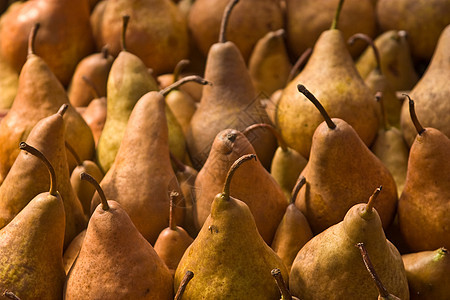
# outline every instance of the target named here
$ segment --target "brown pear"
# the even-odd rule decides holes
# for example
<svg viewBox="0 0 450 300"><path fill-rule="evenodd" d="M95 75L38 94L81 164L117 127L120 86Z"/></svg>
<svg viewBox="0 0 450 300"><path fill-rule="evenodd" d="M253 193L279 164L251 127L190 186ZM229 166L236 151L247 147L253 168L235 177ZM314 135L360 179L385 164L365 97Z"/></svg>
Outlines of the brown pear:
<svg viewBox="0 0 450 300"><path fill-rule="evenodd" d="M268 117L261 105L252 82L243 57L234 43L226 39L226 32L228 20L232 9L238 1L230 0L224 13L219 42L212 45L209 51L205 71L205 79L213 83L213 85L204 87L201 101L191 120L191 126L186 136L186 140L189 154L194 167L199 170L206 161L215 137L220 131L229 128L233 128L237 130L244 130L247 126L257 123L270 123ZM268 169L275 149L275 140L269 131L259 130L255 134L255 138L251 141L261 162Z"/></svg>
<svg viewBox="0 0 450 300"><path fill-rule="evenodd" d="M168 192L174 190L181 194L179 186L171 165L169 151L167 121L165 113L165 103L164 96L158 92L149 92L140 98L134 107L127 124L124 136L113 164L101 182L102 187L108 195L117 200L128 214L140 232L149 242L153 244L162 230L167 227L169 216L169 199ZM182 224L184 215L183 200L176 204L175 220L178 224ZM99 194L95 192L91 207L92 212L100 202Z"/></svg>
<svg viewBox="0 0 450 300"><path fill-rule="evenodd" d="M8 109L11 107L15 97L17 93L18 83L18 79L19 75L17 71L10 66L5 60L5 59L0 56L0 92L1 90L0 97L0 109Z"/></svg>
<svg viewBox="0 0 450 300"><path fill-rule="evenodd" d="M65 250L63 256L63 260L64 268L66 275L68 274L73 264L78 256L82 244L86 233L86 229L85 229L76 236Z"/></svg>
<svg viewBox="0 0 450 300"><path fill-rule="evenodd" d="M262 165L259 161L250 161L238 169L234 177L235 179L231 185L231 195L240 199L246 203L253 214L259 232L268 245L271 243L277 227L281 220L288 204L282 190L275 180ZM207 160L205 164L198 174L195 183L195 192L196 198L194 214L196 224L198 229L200 229L210 214L212 201L223 185L229 168L236 159L245 154L256 153L248 139L239 131L232 129L227 129L220 132L216 137Z"/></svg>
<svg viewBox="0 0 450 300"><path fill-rule="evenodd" d="M384 191L377 201L375 206L380 215L384 228L388 227L394 217L398 199L396 184L390 172L384 165L366 146L351 125L342 119L336 118L331 119L315 97L302 85L298 85L299 91L308 97L321 113L325 121L320 124L315 131L313 138L310 158L306 166L301 173L307 180L306 184L301 189L296 200L296 205L307 218L312 230L316 234L341 221L350 207L358 203L365 197L378 185L383 185Z"/></svg>
<svg viewBox="0 0 450 300"><path fill-rule="evenodd" d="M97 145L102 132L105 125L107 113L106 97L99 98L94 98L84 110L82 113L82 116L86 123L90 128L92 132L95 143Z"/></svg>
<svg viewBox="0 0 450 300"><path fill-rule="evenodd" d="M173 280L168 269L153 248L137 229L126 212L119 203L113 200L107 200L97 182L91 177L92 181L101 195L101 204L96 207L90 219L78 257L75 262L67 277L64 295L64 299L79 299L87 297L97 299L171 299L173 295ZM82 173L84 178L87 173Z"/></svg>
<svg viewBox="0 0 450 300"><path fill-rule="evenodd" d="M34 40L37 30L40 26L36 25L31 32L29 40L29 54L27 60L20 73L18 90L13 104L7 115L0 124L0 183L3 182L11 167L19 153L17 146L21 141L25 140L33 127L38 121L53 114L63 103L69 103L66 92L61 84L52 72L45 61L34 52ZM75 148L77 152L82 159L92 159L94 155L94 142L91 131L79 113L70 104L65 117L67 125L65 139L71 143ZM75 162L71 159L68 164L71 169L75 166Z"/></svg>
<svg viewBox="0 0 450 300"><path fill-rule="evenodd" d="M450 148L450 139L443 133L437 129L430 127L423 128L414 109L414 101L410 99L409 103L411 119L415 126L417 134L409 153L408 165L405 185L398 204L399 225L403 236L411 251L415 252L427 250L432 250L442 247L450 248L450 207L450 162L448 155Z"/></svg>

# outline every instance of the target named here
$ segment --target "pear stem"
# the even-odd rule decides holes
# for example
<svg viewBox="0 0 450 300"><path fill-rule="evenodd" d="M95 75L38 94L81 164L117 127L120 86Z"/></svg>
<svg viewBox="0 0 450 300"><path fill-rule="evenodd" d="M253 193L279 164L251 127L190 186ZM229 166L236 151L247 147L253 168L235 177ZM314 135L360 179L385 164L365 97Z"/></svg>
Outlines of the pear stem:
<svg viewBox="0 0 450 300"><path fill-rule="evenodd" d="M87 77L88 76L83 75L82 78L85 83L89 86L91 93L94 98L100 98L100 92L99 92L97 87L94 82Z"/></svg>
<svg viewBox="0 0 450 300"><path fill-rule="evenodd" d="M29 35L28 42L28 56L35 54L35 43L37 32L40 27L40 23L35 23L32 28Z"/></svg>
<svg viewBox="0 0 450 300"><path fill-rule="evenodd" d="M173 215L174 213L174 208L173 210L174 204L174 202L179 195L179 193L175 191L171 191L169 195L170 199L169 212L169 228L172 230L176 230L177 226Z"/></svg>
<svg viewBox="0 0 450 300"><path fill-rule="evenodd" d="M406 94L402 94L402 95L407 97L409 101L409 108L411 119L415 127L418 134L421 135L425 130L419 121L416 114L415 109L414 101L410 98L410 96Z"/></svg>
<svg viewBox="0 0 450 300"><path fill-rule="evenodd" d="M381 111L381 119L383 126L384 130L388 130L389 126L388 119L387 121L385 110L383 99L383 92L379 91L375 94L375 98L378 103L379 103Z"/></svg>
<svg viewBox="0 0 450 300"><path fill-rule="evenodd" d="M380 296L387 299L388 298L390 294L389 293L384 286L375 270L375 269L371 261L368 253L366 248L365 247L364 243L358 243L354 246L359 247L361 255L363 259L364 265L365 263L366 268L375 282L376 285L379 292Z"/></svg>
<svg viewBox="0 0 450 300"><path fill-rule="evenodd" d="M15 300L20 300L20 298L16 296L13 292L5 290L2 295L3 296L10 299Z"/></svg>
<svg viewBox="0 0 450 300"><path fill-rule="evenodd" d="M121 42L121 46L123 51L127 51L126 46L126 33L130 17L129 15L125 15L122 18L123 20L122 37Z"/></svg>
<svg viewBox="0 0 450 300"><path fill-rule="evenodd" d="M103 190L100 186L98 182L90 175L88 173L82 172L80 175L80 179L83 180L87 181L93 185L97 191L99 195L101 200L102 208L104 211L108 211L110 208Z"/></svg>
<svg viewBox="0 0 450 300"><path fill-rule="evenodd" d="M73 147L66 141L65 142L65 146L68 151L69 151L76 161L78 166L81 166L82 164L82 162L80 158Z"/></svg>
<svg viewBox="0 0 450 300"><path fill-rule="evenodd" d="M187 285L192 278L194 277L194 273L191 271L187 270L181 282L177 292L175 296L174 300L181 300Z"/></svg>
<svg viewBox="0 0 450 300"><path fill-rule="evenodd" d="M287 83L291 82L298 73L299 69L306 63L312 52L312 48L307 48L301 55L298 59L294 65L291 69L287 80Z"/></svg>
<svg viewBox="0 0 450 300"><path fill-rule="evenodd" d="M164 96L165 96L173 90L178 88L180 86L188 82L195 82L202 85L212 85L212 83L208 81L197 75L192 75L190 76L186 76L163 89L159 92Z"/></svg>
<svg viewBox="0 0 450 300"><path fill-rule="evenodd" d="M173 153L169 151L171 161L173 162L178 171L183 172L186 170L186 165L181 162Z"/></svg>
<svg viewBox="0 0 450 300"><path fill-rule="evenodd" d="M104 46L103 46L101 50L102 56L105 60L106 59L109 57L109 49L107 45L106 45Z"/></svg>
<svg viewBox="0 0 450 300"><path fill-rule="evenodd" d="M230 190L231 180L235 172L239 167L241 164L254 158L256 162L257 158L255 154L246 154L237 159L232 165L228 171L223 188L222 194L224 198L228 200L230 196Z"/></svg>
<svg viewBox="0 0 450 300"><path fill-rule="evenodd" d="M249 126L243 131L242 132L246 137L252 130L260 128L265 128L270 130L271 132L276 138L278 142L279 147L282 148L283 151L287 151L287 145L286 143L279 132L275 128L275 127L269 124L263 123L257 123L259 124L254 124Z"/></svg>
<svg viewBox="0 0 450 300"><path fill-rule="evenodd" d="M366 34L362 33L356 33L348 39L348 43L349 45L353 45L355 41L355 40L360 39L366 42L373 50L376 62L376 70L378 70L381 74L381 68L380 57L378 49L375 44L372 38Z"/></svg>
<svg viewBox="0 0 450 300"><path fill-rule="evenodd" d="M344 0L340 0L336 10L335 15L330 28L332 30L337 29L338 19L339 21L340 14L343 4Z"/></svg>
<svg viewBox="0 0 450 300"><path fill-rule="evenodd" d="M177 64L174 69L173 76L173 82L174 82L178 81L179 77L179 76L186 66L190 64L190 60L186 59L181 59Z"/></svg>
<svg viewBox="0 0 450 300"><path fill-rule="evenodd" d="M233 8L239 1L240 0L230 0L227 5L224 11L221 24L219 36L219 43L224 43L227 41L226 36L226 32L229 19L231 12Z"/></svg>
<svg viewBox="0 0 450 300"><path fill-rule="evenodd" d="M277 268L276 268L271 271L271 274L274 278L281 293L282 297L282 299L288 300L292 300L292 296L287 288L287 287L281 273L281 270Z"/></svg>
<svg viewBox="0 0 450 300"><path fill-rule="evenodd" d="M382 189L382 188L381 184L373 193L370 197L366 206L365 211L366 212L372 212L372 210L374 206L375 201L377 198Z"/></svg>
<svg viewBox="0 0 450 300"><path fill-rule="evenodd" d="M290 204L294 204L297 197L298 193L303 186L306 182L306 178L302 175L300 175L295 185L291 195Z"/></svg>
<svg viewBox="0 0 450 300"><path fill-rule="evenodd" d="M335 123L333 122L324 108L314 95L308 90L307 90L305 86L301 84L300 84L298 85L297 86L298 90L308 98L316 107L319 111L323 117L327 124L330 129L335 129L336 127Z"/></svg>
<svg viewBox="0 0 450 300"><path fill-rule="evenodd" d="M19 146L21 150L23 150L27 152L40 159L46 166L48 170L50 177L50 183L49 194L53 196L57 196L56 175L55 171L49 160L48 160L42 152L24 142L21 142Z"/></svg>
<svg viewBox="0 0 450 300"><path fill-rule="evenodd" d="M69 106L69 105L65 103L66 104L62 104L57 113L58 114L62 117L63 117L67 110Z"/></svg>

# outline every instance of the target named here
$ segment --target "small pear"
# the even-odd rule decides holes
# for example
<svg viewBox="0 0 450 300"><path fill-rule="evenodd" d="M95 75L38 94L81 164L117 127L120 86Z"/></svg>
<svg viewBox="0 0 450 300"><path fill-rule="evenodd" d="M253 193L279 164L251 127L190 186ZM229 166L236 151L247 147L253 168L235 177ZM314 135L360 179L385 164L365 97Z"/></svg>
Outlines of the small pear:
<svg viewBox="0 0 450 300"><path fill-rule="evenodd" d="M187 269L196 274L186 287L183 299L244 299L250 297L254 299L278 299L280 294L277 287L270 274L271 269L279 268L285 278L288 278L288 273L281 260L275 253L264 241L259 234L251 211L245 203L230 196L230 185L233 174L237 171L240 165L256 157L253 153L242 157L235 161L229 170L223 187L223 191L215 196L211 208L211 212L197 237L184 254L175 273L174 288L177 289Z"/></svg>
<svg viewBox="0 0 450 300"><path fill-rule="evenodd" d="M66 275L68 274L77 257L79 253L86 234L86 230L84 230L78 234L71 242L67 248L65 250L63 256L63 260L64 268Z"/></svg>
<svg viewBox="0 0 450 300"><path fill-rule="evenodd" d="M98 93L94 85L92 85L92 90L94 95L88 106L84 110L82 113L82 116L86 123L90 128L92 132L96 147L97 145L106 121L107 112L106 97L98 97ZM89 85L93 84L87 77L82 77Z"/></svg>

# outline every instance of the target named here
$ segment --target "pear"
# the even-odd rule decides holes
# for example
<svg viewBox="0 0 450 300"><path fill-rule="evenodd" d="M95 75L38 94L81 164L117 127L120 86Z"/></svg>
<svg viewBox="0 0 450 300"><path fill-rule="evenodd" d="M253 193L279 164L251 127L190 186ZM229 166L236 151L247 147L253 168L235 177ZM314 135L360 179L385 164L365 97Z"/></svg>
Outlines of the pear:
<svg viewBox="0 0 450 300"><path fill-rule="evenodd" d="M20 142L26 139L34 125L40 120L51 115L56 111L65 103L69 103L69 100L63 87L52 72L47 64L42 58L35 54L34 47L34 42L38 29L40 25L36 24L31 31L29 35L29 54L27 60L20 73L18 90L13 104L7 115L0 124L0 184L4 181L6 176L19 153L17 146ZM75 148L77 152L82 159L92 159L94 155L94 142L91 131L80 115L70 104L66 116L67 125L66 138ZM75 161L69 161L69 169L75 168Z"/></svg>
<svg viewBox="0 0 450 300"><path fill-rule="evenodd" d="M65 276L63 265L62 256L64 237L65 217L63 201L57 190L57 180L55 172L51 164L39 150L25 143L21 143L20 148L28 152L25 156L32 156L44 164L50 174L50 191L37 194L14 218L8 225L0 230L0 291L9 290L22 299L60 299L63 291ZM35 179L42 174L30 172L26 175Z"/></svg>
<svg viewBox="0 0 450 300"><path fill-rule="evenodd" d="M63 117L68 109L68 104L64 104L57 113L43 119L34 126L27 139L26 142L33 145L41 151L48 159L55 168L57 179L57 189L64 201L66 227L65 225L64 247L65 249L73 238L86 227L87 220L83 212L82 205L72 189L70 182L67 161L65 146L65 121ZM0 228L6 226L27 204L35 195L49 186L49 180L45 175L46 171L37 158L30 156L20 152L5 180L0 187ZM33 171L35 176L31 177L26 175Z"/></svg>
<svg viewBox="0 0 450 300"><path fill-rule="evenodd" d="M233 174L238 170L239 165L256 157L253 153L242 157L235 161L229 170L223 187L223 191L215 196L211 208L211 212L194 242L188 248L182 258L175 273L174 288L178 289L183 276L188 269L196 275L185 288L183 299L244 299L250 297L254 299L274 299L279 296L279 291L270 274L273 268L281 269L284 277L288 279L288 273L281 260L264 241L259 234L251 211L245 203L230 196L230 185Z"/></svg>
<svg viewBox="0 0 450 300"><path fill-rule="evenodd" d="M289 286L292 293L302 299L374 299L379 294L361 259L359 251L353 246L357 243L364 243L373 263L377 268L378 275L388 290L402 299L409 299L409 293L407 280L401 256L393 244L386 239L378 213L373 207L381 188L375 190L367 204L363 203L354 205L347 213L342 221L328 228L314 237L300 249L295 259L290 273Z"/></svg>
<svg viewBox="0 0 450 300"><path fill-rule="evenodd" d="M152 90L157 90L157 85L155 80L149 73L146 66L140 58L127 50L126 39L125 40L129 20L129 16L125 15L123 19L122 44L122 50L113 63L107 81L107 115L104 127L97 146L97 161L102 171L105 173L111 168L124 135L127 123L132 110L138 100L146 93Z"/></svg>
<svg viewBox="0 0 450 300"><path fill-rule="evenodd" d="M427 69L419 81L414 87L409 94L411 98L415 99L417 106L417 115L421 122L427 126L435 128L441 131L445 135L450 136L450 105L447 104L447 98L450 91L450 87L447 83L450 78L450 54L448 50L450 46L450 24L442 32L430 63ZM409 116L408 101L404 101L401 113L401 127L403 135L409 146L411 146L416 136L416 130Z"/></svg>
<svg viewBox="0 0 450 300"><path fill-rule="evenodd" d="M379 35L374 41L375 45L378 50L380 58L380 63L378 64L373 51L373 47L367 47L356 62L356 67L361 77L365 79L369 73L380 65L381 72L386 76L391 87L396 91L411 90L418 80L419 79L413 63L407 38L407 34L406 31L390 30Z"/></svg>
<svg viewBox="0 0 450 300"><path fill-rule="evenodd" d="M64 86L68 85L78 62L94 50L94 41L89 22L89 6L87 0L76 1L66 0L54 1L39 0L28 2L24 2L14 10L10 10L1 18L0 35L1 44L0 49L1 54L18 73L27 59L27 36L34 23L40 23L42 28L39 36L37 49L44 61L48 63L49 67Z"/></svg>
<svg viewBox="0 0 450 300"><path fill-rule="evenodd" d="M299 189L305 184L306 180L302 175L298 179L297 183L292 192L291 200L281 221L278 227L271 245L271 247L283 261L288 271L290 271L294 260L299 251L313 236L311 229L305 217L295 205L295 200L297 196Z"/></svg>
<svg viewBox="0 0 450 300"><path fill-rule="evenodd" d="M64 295L64 299L79 299L87 297L95 299L171 299L173 295L173 280L168 269L153 248L139 232L136 228L128 215L118 202L111 200L107 201L105 195L96 181L86 173L82 173L82 178L92 182L101 196L101 204L97 206L90 219L79 254L67 277Z"/></svg>
<svg viewBox="0 0 450 300"><path fill-rule="evenodd" d="M215 137L221 131L228 128L233 128L237 130L244 130L247 126L257 123L270 123L268 117L260 103L244 60L236 45L226 39L226 32L229 17L238 0L230 0L229 4L224 12L219 42L212 45L208 53L205 72L205 79L213 83L213 86L204 86L201 101L191 120L191 125L186 136L187 148L194 167L198 170L204 165ZM251 141L261 162L268 169L275 149L275 140L269 131L259 130L255 135L255 139Z"/></svg>
<svg viewBox="0 0 450 300"><path fill-rule="evenodd" d="M76 236L65 250L63 256L63 260L64 268L66 275L68 274L79 253L86 234L86 229L85 229Z"/></svg>
<svg viewBox="0 0 450 300"><path fill-rule="evenodd" d="M313 94L320 98L324 107L332 116L346 120L356 131L366 145L370 145L375 138L378 127L377 109L373 100L373 95L357 72L352 59L346 47L342 32L336 26L342 4L341 0L334 20L331 29L323 32L315 44L312 54L305 67L299 75L286 86L278 103L276 115L276 124L288 146L299 152L305 158L309 158L312 139L315 130L322 121L320 114L303 95L298 94L297 85L300 82L309 88Z"/></svg>
<svg viewBox="0 0 450 300"><path fill-rule="evenodd" d="M193 241L193 239L183 228L179 226L174 222L173 211L174 201L180 195L176 192L170 192L170 208L169 227L165 228L159 235L154 245L154 248L159 257L162 259L169 269L172 275L174 275L179 262L184 253L188 247Z"/></svg>
<svg viewBox="0 0 450 300"><path fill-rule="evenodd" d="M19 76L18 72L11 67L5 60L5 59L0 56L0 92L1 90L0 97L0 109L8 109L11 107L15 97L17 93L18 85L18 80Z"/></svg>
<svg viewBox="0 0 450 300"><path fill-rule="evenodd" d="M380 215L383 224L383 228L387 228L394 218L398 198L396 184L390 172L378 158L365 145L351 125L342 119L336 118L331 119L315 97L302 85L298 85L298 90L315 104L325 120L317 128L313 137L310 159L301 174L308 179L306 183L299 192L296 202L297 206L307 218L314 235L334 224L340 222L348 210L374 189L376 185L383 185L385 192L379 197L376 207Z"/></svg>
<svg viewBox="0 0 450 300"><path fill-rule="evenodd" d="M246 203L253 215L259 232L268 245L270 245L278 225L282 219L288 203L282 190L275 180L266 170L259 161L253 161L248 163L238 170L235 175L235 180L231 186L231 195ZM227 129L220 132L216 137L211 149L208 159L203 167L199 172L195 181L195 197L194 220L199 231L207 219L211 210L212 200L216 194L220 191L226 178L227 171L236 159L245 154L255 154L255 151L247 138L240 132L233 129Z"/></svg>
<svg viewBox="0 0 450 300"><path fill-rule="evenodd" d="M402 255L402 258L404 263L409 285L411 300L422 299L449 299L450 295L450 277L448 271L450 267L450 257L447 249L443 247L434 250L424 251Z"/></svg>
<svg viewBox="0 0 450 300"><path fill-rule="evenodd" d="M256 43L249 60L248 69L256 91L261 92L268 96L277 90L282 88L286 85L288 76L292 66L290 62L285 44L284 38L285 32L283 28L278 30L269 32L265 35Z"/></svg>
<svg viewBox="0 0 450 300"><path fill-rule="evenodd" d="M437 129L430 127L423 128L415 112L415 103L408 95L411 119L418 133L410 149L405 186L399 200L398 206L399 224L402 234L411 251L415 252L427 250L433 250L443 246L448 249L450 245L450 221L448 217L450 210L450 168L450 162L447 158L450 148L450 140L446 135Z"/></svg>
<svg viewBox="0 0 450 300"><path fill-rule="evenodd" d="M169 199L168 192L173 190L181 194L180 188L170 162L167 121L166 117L164 96L158 92L152 91L141 97L136 104L129 118L122 142L113 164L100 183L106 193L117 200L130 217L136 227L147 240L153 244L162 230L167 227L169 216ZM175 219L177 224L182 224L184 216L183 199L180 199L175 212ZM99 194L95 192L91 205L92 212L100 202Z"/></svg>

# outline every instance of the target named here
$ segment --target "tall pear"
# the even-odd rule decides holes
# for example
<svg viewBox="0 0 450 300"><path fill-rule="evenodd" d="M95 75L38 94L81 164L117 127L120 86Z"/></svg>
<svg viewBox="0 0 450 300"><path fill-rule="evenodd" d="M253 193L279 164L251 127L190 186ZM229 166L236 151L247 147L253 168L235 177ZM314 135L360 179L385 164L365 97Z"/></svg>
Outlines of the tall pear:
<svg viewBox="0 0 450 300"><path fill-rule="evenodd" d="M208 53L205 71L205 79L213 83L213 86L204 86L202 97L198 108L191 119L191 125L186 136L186 140L190 157L194 167L199 170L206 161L215 137L220 131L229 128L243 130L249 125L257 123L266 123L270 122L266 113L260 103L244 60L239 50L233 42L227 41L225 33L227 28L227 22L233 7L239 1L231 0L224 13L219 42L212 45ZM262 164L268 168L276 146L275 138L268 131L258 130L255 139L251 141Z"/></svg>
<svg viewBox="0 0 450 300"><path fill-rule="evenodd" d="M278 299L280 295L277 286L271 276L271 270L275 268L281 269L284 278L288 278L288 273L281 260L275 253L264 241L259 234L251 211L245 203L230 196L230 185L233 174L237 171L239 166L253 158L257 158L253 153L242 157L235 161L229 170L223 187L223 191L215 196L211 208L211 212L197 237L184 254L175 273L174 286L176 291L186 271L192 271L195 275L186 287L183 299L245 299L250 297L254 299Z"/></svg>
<svg viewBox="0 0 450 300"><path fill-rule="evenodd" d="M64 236L65 218L63 201L57 190L57 180L56 175L51 164L39 150L25 143L21 143L20 148L28 152L24 154L37 160L41 165L45 163L50 179L50 187L48 192L41 192L34 197L16 217L5 227L0 230L0 291L11 291L18 297L22 299L61 299L65 277L62 257ZM29 169L26 175L35 179L42 174Z"/></svg>
<svg viewBox="0 0 450 300"><path fill-rule="evenodd" d="M147 240L153 244L162 230L167 227L169 219L169 197L168 192L173 190L181 194L177 179L172 168L169 154L168 133L167 121L165 113L165 102L164 97L161 93L152 91L142 96L136 104L131 114L119 149L113 164L100 183L106 194L118 201L130 217L136 227ZM182 224L184 215L183 200L176 203L175 218L177 224ZM91 205L92 212L100 202L99 194L95 192Z"/></svg>
<svg viewBox="0 0 450 300"><path fill-rule="evenodd" d="M64 88L52 72L47 64L42 58L35 54L34 47L34 41L39 25L36 24L31 31L29 39L29 53L26 61L20 73L18 90L13 104L7 115L0 123L0 184L2 183L19 153L17 146L21 141L25 140L33 127L38 121L54 113L63 103L70 103ZM92 159L94 155L94 142L91 130L78 112L70 105L66 114L67 128L65 138L72 144L79 155L83 159ZM70 161L70 168L75 167L75 162Z"/></svg>
<svg viewBox="0 0 450 300"><path fill-rule="evenodd" d="M309 157L312 139L315 130L322 121L320 114L303 95L298 94L297 84L301 83L305 85L322 101L323 105L331 116L346 120L356 131L366 145L370 145L374 139L378 128L378 120L377 111L371 91L364 83L357 71L344 39L342 33L336 26L339 13L343 1L341 0L337 10L336 16L330 29L323 32L315 44L312 54L305 67L285 88L277 106L276 117L276 124L287 144L305 157Z"/></svg>

